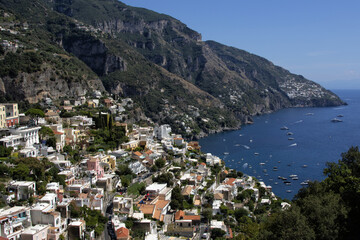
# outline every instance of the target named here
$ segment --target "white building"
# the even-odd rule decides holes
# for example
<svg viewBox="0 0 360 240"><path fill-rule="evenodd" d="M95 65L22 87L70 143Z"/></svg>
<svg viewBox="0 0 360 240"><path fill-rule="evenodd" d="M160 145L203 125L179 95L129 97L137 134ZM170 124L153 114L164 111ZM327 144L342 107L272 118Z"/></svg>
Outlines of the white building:
<svg viewBox="0 0 360 240"><path fill-rule="evenodd" d="M154 133L155 137L156 137L161 140L166 138L170 138L171 129L170 125L166 124L159 126L154 129Z"/></svg>
<svg viewBox="0 0 360 240"><path fill-rule="evenodd" d="M20 235L24 228L25 227L30 226L29 215L30 215L29 210L28 208L21 206L17 206L6 210L1 209L0 212L0 236L6 238L15 240L20 239Z"/></svg>
<svg viewBox="0 0 360 240"><path fill-rule="evenodd" d="M18 127L20 128L10 129L10 132L14 135L21 135L23 139L25 148L32 147L33 147L34 144L38 144L39 142L39 130L42 128L40 127Z"/></svg>
<svg viewBox="0 0 360 240"><path fill-rule="evenodd" d="M0 139L0 144L7 148L10 147L14 147L12 148L17 149L18 146L21 145L23 138L21 135L8 135L10 136L6 136Z"/></svg>
<svg viewBox="0 0 360 240"><path fill-rule="evenodd" d="M134 174L138 174L142 172L146 172L147 171L146 167L139 162L140 161L136 161L134 162L133 162L128 165L130 169L131 169Z"/></svg>
<svg viewBox="0 0 360 240"><path fill-rule="evenodd" d="M146 192L148 197L153 198L157 197L160 193L162 190L166 189L167 184L160 184L156 182L146 187Z"/></svg>
<svg viewBox="0 0 360 240"><path fill-rule="evenodd" d="M17 200L26 200L35 195L36 189L36 183L32 181L11 181L9 185L8 186L9 191L13 191L15 194Z"/></svg>
<svg viewBox="0 0 360 240"><path fill-rule="evenodd" d="M38 201L41 203L46 203L51 204L49 205L53 208L56 208L56 204L58 200L57 198L57 194L53 193L47 193Z"/></svg>
<svg viewBox="0 0 360 240"><path fill-rule="evenodd" d="M21 234L21 240L47 240L48 238L48 229L51 227L48 225L35 225L37 226L32 226L28 228L25 229Z"/></svg>
<svg viewBox="0 0 360 240"><path fill-rule="evenodd" d="M211 153L207 153L206 156L206 164L210 165L211 166L217 165L215 164L221 165L221 159L219 157L215 156L214 157Z"/></svg>

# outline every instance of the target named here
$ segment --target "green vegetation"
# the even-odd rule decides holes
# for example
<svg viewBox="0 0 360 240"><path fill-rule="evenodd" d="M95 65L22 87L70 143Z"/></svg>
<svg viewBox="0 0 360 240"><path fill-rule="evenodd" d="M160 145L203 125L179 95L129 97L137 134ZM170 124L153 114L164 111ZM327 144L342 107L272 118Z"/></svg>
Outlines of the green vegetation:
<svg viewBox="0 0 360 240"><path fill-rule="evenodd" d="M360 196L359 192L360 174L360 153L358 147L351 147L348 152L342 154L342 159L335 163L328 163L327 167L324 171L327 177L324 181L310 183L308 187L301 189L295 198L289 211L282 211L274 214L266 220L262 227L261 234L261 239L356 239L358 235L357 227L360 220L359 202Z"/></svg>
<svg viewBox="0 0 360 240"><path fill-rule="evenodd" d="M137 196L141 194L141 195L145 194L145 192L146 184L142 182L143 183L135 183L129 186L127 190L127 193L130 195Z"/></svg>

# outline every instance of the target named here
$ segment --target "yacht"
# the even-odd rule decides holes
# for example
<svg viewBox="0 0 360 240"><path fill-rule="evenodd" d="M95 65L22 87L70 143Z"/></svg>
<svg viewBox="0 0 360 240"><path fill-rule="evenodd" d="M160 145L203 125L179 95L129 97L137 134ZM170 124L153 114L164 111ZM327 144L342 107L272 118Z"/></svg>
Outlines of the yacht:
<svg viewBox="0 0 360 240"><path fill-rule="evenodd" d="M293 135L293 133L291 132L287 132L287 135Z"/></svg>
<svg viewBox="0 0 360 240"><path fill-rule="evenodd" d="M343 120L336 118L335 118L330 121L336 123L339 122L343 122Z"/></svg>
<svg viewBox="0 0 360 240"><path fill-rule="evenodd" d="M284 126L279 129L281 130L289 130L289 128L285 126Z"/></svg>
<svg viewBox="0 0 360 240"><path fill-rule="evenodd" d="M293 137L289 137L288 140L294 140L294 138Z"/></svg>
<svg viewBox="0 0 360 240"><path fill-rule="evenodd" d="M342 116L344 115L341 114L337 115L337 117L344 117Z"/></svg>

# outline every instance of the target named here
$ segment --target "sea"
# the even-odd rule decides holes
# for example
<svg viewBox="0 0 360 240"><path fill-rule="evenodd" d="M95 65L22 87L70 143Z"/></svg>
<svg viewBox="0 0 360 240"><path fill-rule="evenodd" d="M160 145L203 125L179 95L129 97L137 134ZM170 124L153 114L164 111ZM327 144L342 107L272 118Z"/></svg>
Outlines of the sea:
<svg viewBox="0 0 360 240"><path fill-rule="evenodd" d="M199 141L203 152L208 152L221 158L229 168L235 169L263 181L267 186L271 186L274 193L281 198L291 200L301 187L306 187L307 181L321 181L326 177L323 172L327 162L337 162L341 157L341 153L345 152L352 146L360 146L360 90L331 90L349 105L334 107L310 108L292 108L280 110L274 113L254 117L254 124L246 125L239 130L213 134ZM334 118L342 120L340 122L331 122Z"/></svg>

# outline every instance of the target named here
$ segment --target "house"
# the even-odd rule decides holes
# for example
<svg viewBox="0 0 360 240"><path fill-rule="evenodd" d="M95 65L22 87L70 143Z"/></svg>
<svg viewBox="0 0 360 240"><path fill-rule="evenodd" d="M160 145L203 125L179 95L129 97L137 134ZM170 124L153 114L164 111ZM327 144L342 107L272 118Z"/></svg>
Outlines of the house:
<svg viewBox="0 0 360 240"><path fill-rule="evenodd" d="M134 140L130 141L126 143L121 144L121 148L124 149L128 149L132 150L139 146L139 142L141 141L138 140Z"/></svg>
<svg viewBox="0 0 360 240"><path fill-rule="evenodd" d="M130 238L129 230L127 228L123 227L122 227L116 230L116 239L119 240L129 240Z"/></svg>
<svg viewBox="0 0 360 240"><path fill-rule="evenodd" d="M5 136L0 139L0 144L5 147L7 148L10 147L14 147L12 148L17 149L19 145L20 146L23 141L23 137L20 135L8 135L10 136ZM1 105L0 107L1 109Z"/></svg>
<svg viewBox="0 0 360 240"><path fill-rule="evenodd" d="M225 235L226 238L233 238L233 236L231 228L227 228L227 227L223 221L213 220L211 220L210 228L213 229L217 228L222 230L225 231L226 234Z"/></svg>
<svg viewBox="0 0 360 240"><path fill-rule="evenodd" d="M122 214L126 214L130 216L133 214L133 199L131 198L126 198L118 196L115 196L113 199L113 211Z"/></svg>
<svg viewBox="0 0 360 240"><path fill-rule="evenodd" d="M62 124L55 124L48 126L53 130L56 141L56 150L58 151L62 151L62 150L65 145L65 133L63 129Z"/></svg>
<svg viewBox="0 0 360 240"><path fill-rule="evenodd" d="M35 195L36 191L36 183L32 181L11 181L8 186L8 189L10 192L14 192L17 200L27 200L31 197Z"/></svg>
<svg viewBox="0 0 360 240"><path fill-rule="evenodd" d="M85 239L85 237L86 225L84 220L79 220L71 222L68 226L68 235L69 239L81 239L81 240Z"/></svg>
<svg viewBox="0 0 360 240"><path fill-rule="evenodd" d="M21 240L47 240L48 238L48 231L50 227L49 225L36 225L25 229L21 234Z"/></svg>
<svg viewBox="0 0 360 240"><path fill-rule="evenodd" d="M52 193L47 193L40 199L39 200L40 203L45 203L49 204L52 208L56 208L56 204L58 200L57 195L58 194Z"/></svg>
<svg viewBox="0 0 360 240"><path fill-rule="evenodd" d="M0 129L6 128L7 127L6 122L6 113L5 106L1 104L0 105Z"/></svg>
<svg viewBox="0 0 360 240"><path fill-rule="evenodd" d="M46 203L37 203L30 211L31 221L33 225L41 224L50 225L53 227L59 228L61 230L65 230L66 228L66 222L62 222L60 213L55 211L50 204Z"/></svg>
<svg viewBox="0 0 360 240"><path fill-rule="evenodd" d="M29 218L29 209L26 207L20 206L16 206L5 210L4 209L0 209L0 236L4 238L16 240L20 239L20 235L24 228L30 225Z"/></svg>
<svg viewBox="0 0 360 240"><path fill-rule="evenodd" d="M160 184L156 182L146 187L145 192L146 190L146 197L153 199L158 196L159 196L159 194L162 190L166 189L167 184Z"/></svg>
<svg viewBox="0 0 360 240"><path fill-rule="evenodd" d="M155 127L154 129L154 133L155 137L156 137L160 140L167 138L170 138L171 129L170 125L166 124L162 125L158 127Z"/></svg>
<svg viewBox="0 0 360 240"><path fill-rule="evenodd" d="M100 159L95 157L91 157L87 162L87 170L92 171L93 171L98 179L103 177L104 175L104 170L102 166L100 164Z"/></svg>
<svg viewBox="0 0 360 240"><path fill-rule="evenodd" d="M58 175L62 175L65 176L65 181L66 185L70 185L73 184L74 180L75 182L75 177L72 171L69 170L66 170L59 172Z"/></svg>
<svg viewBox="0 0 360 240"><path fill-rule="evenodd" d="M33 147L34 144L39 144L39 132L41 128L42 127L18 127L20 128L12 129L10 130L11 134L15 135L19 135L22 137L22 141L21 146L22 144L25 148L29 147Z"/></svg>
<svg viewBox="0 0 360 240"><path fill-rule="evenodd" d="M192 141L188 143L188 150L200 150L201 148L202 147L198 144L200 143L196 141Z"/></svg>
<svg viewBox="0 0 360 240"><path fill-rule="evenodd" d="M206 156L206 164L210 165L211 166L218 165L216 164L221 165L221 159L219 157L215 156L214 157L211 153L207 153Z"/></svg>
<svg viewBox="0 0 360 240"><path fill-rule="evenodd" d="M3 106L5 107L6 118L5 116L6 126L8 127L12 127L18 124L19 124L19 117L18 104L16 103L2 103L1 105L0 103L0 107Z"/></svg>
<svg viewBox="0 0 360 240"><path fill-rule="evenodd" d="M61 119L58 113L51 109L50 109L45 112L45 120L51 123L60 123L61 121Z"/></svg>
<svg viewBox="0 0 360 240"><path fill-rule="evenodd" d="M174 216L175 221L180 220L190 220L192 222L191 226L198 225L200 224L201 220L201 216L199 215L189 215L191 214L187 215L184 211L181 210L178 210L175 214L175 218Z"/></svg>
<svg viewBox="0 0 360 240"><path fill-rule="evenodd" d="M138 161L134 161L136 162L131 162L128 166L134 174L138 175L139 173L146 172L147 170L145 166L140 162Z"/></svg>

